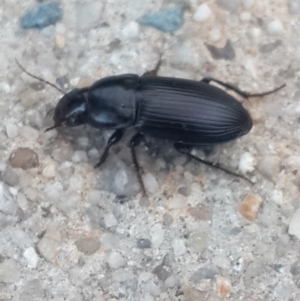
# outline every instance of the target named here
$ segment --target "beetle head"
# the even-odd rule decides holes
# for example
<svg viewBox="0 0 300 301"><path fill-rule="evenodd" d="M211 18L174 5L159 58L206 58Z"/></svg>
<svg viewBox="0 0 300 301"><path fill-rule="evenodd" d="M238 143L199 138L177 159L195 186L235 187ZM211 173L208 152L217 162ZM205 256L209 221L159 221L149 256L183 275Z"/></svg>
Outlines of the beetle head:
<svg viewBox="0 0 300 301"><path fill-rule="evenodd" d="M47 129L46 131L59 127L64 125L72 127L81 125L87 123L88 116L87 111L86 102L87 104L87 88L81 89L74 89L68 93L63 96L59 101L54 111L54 126Z"/></svg>

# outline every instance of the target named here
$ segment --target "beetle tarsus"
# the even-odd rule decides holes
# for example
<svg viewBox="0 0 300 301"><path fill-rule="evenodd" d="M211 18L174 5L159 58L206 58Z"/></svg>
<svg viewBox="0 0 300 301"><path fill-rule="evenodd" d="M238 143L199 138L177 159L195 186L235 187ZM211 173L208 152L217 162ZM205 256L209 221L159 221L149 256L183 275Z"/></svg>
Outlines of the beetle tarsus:
<svg viewBox="0 0 300 301"><path fill-rule="evenodd" d="M137 158L135 151L135 147L139 145L143 138L143 136L141 133L137 133L131 138L130 142L130 146L132 158L137 174L138 180L142 189L143 196L147 196L146 190L142 179L141 171Z"/></svg>
<svg viewBox="0 0 300 301"><path fill-rule="evenodd" d="M274 93L286 86L286 84L284 84L276 88L269 91L258 93L251 93L240 90L237 86L233 85L232 84L223 82L214 78L206 77L208 78L204 78L200 81L209 84L210 82L214 82L226 88L235 92L239 95L245 98L254 97L261 97L269 95Z"/></svg>
<svg viewBox="0 0 300 301"><path fill-rule="evenodd" d="M148 71L143 74L143 76L157 76L159 70L161 65L162 60L161 55L156 65L155 69Z"/></svg>
<svg viewBox="0 0 300 301"><path fill-rule="evenodd" d="M224 171L226 173L236 177L241 178L253 185L255 184L251 181L251 180L244 176L240 174L234 172L226 168L222 167L219 163L215 163L208 161L202 159L198 157L191 154L186 146L181 144L174 144L175 149L180 153L185 155L189 158L200 163L202 163L210 167Z"/></svg>
<svg viewBox="0 0 300 301"><path fill-rule="evenodd" d="M108 156L109 152L111 146L119 142L123 136L124 132L124 130L122 129L118 129L113 133L109 139L102 155L99 161L95 166L95 168L97 168L104 164Z"/></svg>

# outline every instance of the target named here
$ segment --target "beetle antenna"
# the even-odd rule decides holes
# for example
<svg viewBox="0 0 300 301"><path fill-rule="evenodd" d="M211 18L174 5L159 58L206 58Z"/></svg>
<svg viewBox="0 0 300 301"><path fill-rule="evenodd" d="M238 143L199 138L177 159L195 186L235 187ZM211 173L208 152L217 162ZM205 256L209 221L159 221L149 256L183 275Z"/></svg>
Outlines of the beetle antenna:
<svg viewBox="0 0 300 301"><path fill-rule="evenodd" d="M60 92L65 95L66 93L67 92L63 90L54 84L46 80L44 80L44 79L34 75L29 72L19 63L17 59L15 59L16 62L20 69L24 72L29 76L35 79L48 85L49 85L54 88Z"/></svg>

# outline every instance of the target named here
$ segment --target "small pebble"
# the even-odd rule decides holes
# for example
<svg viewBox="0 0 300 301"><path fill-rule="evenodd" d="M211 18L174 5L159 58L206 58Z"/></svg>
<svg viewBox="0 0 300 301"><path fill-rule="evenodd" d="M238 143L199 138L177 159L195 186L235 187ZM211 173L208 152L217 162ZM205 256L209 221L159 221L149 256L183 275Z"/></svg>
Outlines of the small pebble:
<svg viewBox="0 0 300 301"><path fill-rule="evenodd" d="M3 262L0 263L0 283L10 284L14 283L18 281L21 275L20 271L19 270L18 265L16 261L12 259L8 259Z"/></svg>
<svg viewBox="0 0 300 301"><path fill-rule="evenodd" d="M243 0L241 1L244 8L246 9L250 9L254 4L254 0Z"/></svg>
<svg viewBox="0 0 300 301"><path fill-rule="evenodd" d="M79 31L84 30L89 30L98 26L101 24L103 16L103 11L104 5L105 5L103 1L76 1L75 4L75 8L76 24Z"/></svg>
<svg viewBox="0 0 300 301"><path fill-rule="evenodd" d="M291 235L296 236L300 241L300 208L298 209L297 209L290 221L289 226L288 233Z"/></svg>
<svg viewBox="0 0 300 301"><path fill-rule="evenodd" d="M32 106L36 104L39 100L38 95L35 90L30 89L28 89L24 91L20 94L20 101L23 106L27 108Z"/></svg>
<svg viewBox="0 0 300 301"><path fill-rule="evenodd" d="M87 162L88 160L88 158L86 152L82 150L77 150L79 151L75 151L72 156L72 160L74 163Z"/></svg>
<svg viewBox="0 0 300 301"><path fill-rule="evenodd" d="M191 281L195 283L197 283L202 280L205 279L213 279L218 273L218 269L212 264L207 264L201 268L194 273L193 274L191 277Z"/></svg>
<svg viewBox="0 0 300 301"><path fill-rule="evenodd" d="M29 247L31 248L27 248L24 252L23 255L27 262L28 267L33 269L37 268L37 266L39 261L39 257L36 252L34 248L33 247Z"/></svg>
<svg viewBox="0 0 300 301"><path fill-rule="evenodd" d="M172 242L172 246L174 254L176 257L180 256L186 253L186 248L184 240L180 239L173 239Z"/></svg>
<svg viewBox="0 0 300 301"><path fill-rule="evenodd" d="M244 174L249 173L247 172L252 172L255 170L256 162L255 158L254 157L251 153L247 152L243 154L242 154L239 160L238 168L241 173Z"/></svg>
<svg viewBox="0 0 300 301"><path fill-rule="evenodd" d="M206 207L202 206L199 206L195 207L191 207L188 209L188 213L194 218L198 220L211 220L212 216L212 214L210 210Z"/></svg>
<svg viewBox="0 0 300 301"><path fill-rule="evenodd" d="M86 255L91 255L95 253L100 249L101 245L99 241L95 239L91 238L81 238L75 241L75 245L78 251L83 253Z"/></svg>
<svg viewBox="0 0 300 301"><path fill-rule="evenodd" d="M170 277L171 275L171 273L165 268L163 264L162 264L158 266L153 270L153 274L157 275L157 276L160 280L164 281Z"/></svg>
<svg viewBox="0 0 300 301"><path fill-rule="evenodd" d="M53 1L48 1L36 4L34 8L33 8L27 12L21 17L20 24L23 29L35 28L42 29L52 24L54 24L59 21L62 17L62 10L60 6L59 2Z"/></svg>
<svg viewBox="0 0 300 301"><path fill-rule="evenodd" d="M213 45L205 44L210 53L215 60L223 59L226 60L233 60L235 57L236 56L234 48L231 41L229 40L228 39L224 47L221 47L219 48Z"/></svg>
<svg viewBox="0 0 300 301"><path fill-rule="evenodd" d="M68 161L71 157L73 153L73 148L71 143L66 141L56 141L56 144L54 149L52 152L52 158L58 162L63 162Z"/></svg>
<svg viewBox="0 0 300 301"><path fill-rule="evenodd" d="M154 27L162 31L171 33L175 31L180 28L183 24L183 10L182 6L178 6L176 7L170 8L159 11L158 12L150 13L144 15L140 18L139 23L143 25Z"/></svg>
<svg viewBox="0 0 300 301"><path fill-rule="evenodd" d="M66 41L65 36L59 34L55 36L55 43L57 47L61 49L65 47Z"/></svg>
<svg viewBox="0 0 300 301"><path fill-rule="evenodd" d="M168 213L164 213L163 217L163 221L164 225L168 227L172 224L174 220L172 216Z"/></svg>
<svg viewBox="0 0 300 301"><path fill-rule="evenodd" d="M16 186L19 182L19 177L16 171L14 170L10 167L5 167L7 168L3 171L2 176L3 181L10 186Z"/></svg>
<svg viewBox="0 0 300 301"><path fill-rule="evenodd" d="M198 23L203 22L207 20L211 17L212 13L212 12L208 4L206 3L202 3L204 4L199 5L196 10L193 16L193 20Z"/></svg>
<svg viewBox="0 0 300 301"><path fill-rule="evenodd" d="M139 35L139 26L137 22L131 21L123 28L121 32L124 38L126 39L130 39L137 38Z"/></svg>
<svg viewBox="0 0 300 301"><path fill-rule="evenodd" d="M256 219L258 212L263 200L262 199L259 195L253 194L248 194L239 206L238 210L241 215L246 219L249 221L253 221Z"/></svg>
<svg viewBox="0 0 300 301"><path fill-rule="evenodd" d="M218 0L216 1L217 5L218 5L222 8L232 13L235 12L238 6L237 0L229 0L231 1L225 0Z"/></svg>
<svg viewBox="0 0 300 301"><path fill-rule="evenodd" d="M23 193L18 193L17 200L17 202L19 206L23 211L27 211L29 207L27 198L26 197Z"/></svg>
<svg viewBox="0 0 300 301"><path fill-rule="evenodd" d="M162 224L158 223L151 227L150 232L151 237L151 241L154 247L158 247L162 244L164 240L164 236L165 232L162 226Z"/></svg>
<svg viewBox="0 0 300 301"><path fill-rule="evenodd" d="M38 251L40 256L44 258L48 261L53 263L55 260L56 256L60 250L62 242L63 237L62 234L59 229L58 229L54 227L49 227L42 238L38 243L37 245Z"/></svg>
<svg viewBox="0 0 300 301"><path fill-rule="evenodd" d="M173 288L178 285L179 282L177 277L173 275L172 275L166 279L164 283L164 285L168 288Z"/></svg>
<svg viewBox="0 0 300 301"><path fill-rule="evenodd" d="M22 297L22 301L41 300L43 300L45 295L45 291L42 284L42 280L38 279L33 279L28 281L24 284Z"/></svg>
<svg viewBox="0 0 300 301"><path fill-rule="evenodd" d="M0 116L2 116L2 117L6 115L7 113L8 105L4 100L0 99Z"/></svg>
<svg viewBox="0 0 300 301"><path fill-rule="evenodd" d="M295 14L299 14L300 12L300 1L298 0L288 0L288 5L289 13L293 15Z"/></svg>
<svg viewBox="0 0 300 301"><path fill-rule="evenodd" d="M16 150L12 152L9 158L9 161L12 167L17 168L27 169L34 168L38 166L39 166L39 158L36 152L29 148L23 148L21 147L16 149Z"/></svg>
<svg viewBox="0 0 300 301"><path fill-rule="evenodd" d="M195 232L189 235L187 245L188 243L188 248L195 252L201 252L207 248L208 248L209 244L209 238L207 234L203 232Z"/></svg>
<svg viewBox="0 0 300 301"><path fill-rule="evenodd" d="M284 31L283 25L282 24L280 20L274 20L270 22L267 25L267 30L269 34L274 35L278 35L283 33Z"/></svg>
<svg viewBox="0 0 300 301"><path fill-rule="evenodd" d="M51 178L56 177L57 173L57 167L55 163L49 163L43 170L42 174L44 174L42 175L48 178Z"/></svg>
<svg viewBox="0 0 300 301"><path fill-rule="evenodd" d="M154 194L158 192L160 187L156 179L152 174L148 172L143 176L143 180L146 190L152 194Z"/></svg>
<svg viewBox="0 0 300 301"><path fill-rule="evenodd" d="M240 18L241 22L242 22L246 23L251 21L251 13L249 12L244 12L240 14Z"/></svg>
<svg viewBox="0 0 300 301"><path fill-rule="evenodd" d="M27 141L33 141L33 142L37 141L37 140L39 136L39 132L35 129L29 126L22 126L19 131L21 136Z"/></svg>
<svg viewBox="0 0 300 301"><path fill-rule="evenodd" d="M151 248L151 241L149 239L145 239L141 238L142 239L137 239L137 248L143 249L150 248Z"/></svg>
<svg viewBox="0 0 300 301"><path fill-rule="evenodd" d="M281 282L280 282L275 286L273 294L273 298L275 298L275 300L285 301L289 301L293 290L291 285L287 283Z"/></svg>
<svg viewBox="0 0 300 301"><path fill-rule="evenodd" d="M214 43L219 41L222 37L221 32L219 29L215 28L216 29L212 29L209 33L209 40Z"/></svg>
<svg viewBox="0 0 300 301"><path fill-rule="evenodd" d="M11 123L7 123L6 126L6 133L8 137L9 138L13 139L17 137L19 132L18 130L18 126L15 126L17 125Z"/></svg>
<svg viewBox="0 0 300 301"><path fill-rule="evenodd" d="M216 288L218 292L221 296L225 296L230 293L232 286L231 288L231 283L229 279L225 277L221 276L217 276L216 279Z"/></svg>
<svg viewBox="0 0 300 301"><path fill-rule="evenodd" d="M108 264L111 269L118 269L126 265L126 261L122 254L119 254L121 253L115 251L111 251L108 255L106 259L106 260Z"/></svg>
<svg viewBox="0 0 300 301"><path fill-rule="evenodd" d="M116 219L114 215L111 213L107 213L109 214L105 214L104 217L104 221L106 228L110 228L116 226L118 224Z"/></svg>
<svg viewBox="0 0 300 301"><path fill-rule="evenodd" d="M258 167L259 172L267 179L272 182L275 182L280 170L280 159L276 156L268 156L266 157L265 157L259 162Z"/></svg>

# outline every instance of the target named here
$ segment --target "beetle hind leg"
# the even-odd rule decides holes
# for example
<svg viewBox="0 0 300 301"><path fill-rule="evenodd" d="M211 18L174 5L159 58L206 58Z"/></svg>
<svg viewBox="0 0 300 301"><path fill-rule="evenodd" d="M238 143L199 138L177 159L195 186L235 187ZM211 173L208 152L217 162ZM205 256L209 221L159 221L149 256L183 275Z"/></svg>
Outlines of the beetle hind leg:
<svg viewBox="0 0 300 301"><path fill-rule="evenodd" d="M180 153L185 155L189 158L193 160L206 165L213 168L221 170L228 174L245 180L253 185L254 183L246 177L240 174L234 172L226 168L221 166L219 163L215 163L208 161L202 159L196 156L192 155L189 151L190 147L183 144L179 144L175 143L174 146L176 150Z"/></svg>
<svg viewBox="0 0 300 301"><path fill-rule="evenodd" d="M286 84L284 84L269 91L258 93L251 93L241 90L236 86L229 83L226 83L221 81L214 78L206 77L208 78L204 78L200 81L209 84L210 82L214 82L228 89L233 91L239 95L245 98L254 97L260 97L269 95L274 93L286 86Z"/></svg>
<svg viewBox="0 0 300 301"><path fill-rule="evenodd" d="M138 162L135 150L135 146L136 147L139 145L143 138L143 136L141 133L137 133L131 138L130 142L130 146L132 158L135 168L137 175L138 180L142 189L143 196L147 196L146 191L142 178L140 166Z"/></svg>
<svg viewBox="0 0 300 301"><path fill-rule="evenodd" d="M100 158L99 162L95 165L95 168L97 168L104 164L108 156L111 146L119 142L123 136L124 132L124 130L123 129L119 129L114 132L109 139L102 155Z"/></svg>

